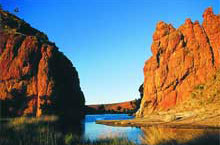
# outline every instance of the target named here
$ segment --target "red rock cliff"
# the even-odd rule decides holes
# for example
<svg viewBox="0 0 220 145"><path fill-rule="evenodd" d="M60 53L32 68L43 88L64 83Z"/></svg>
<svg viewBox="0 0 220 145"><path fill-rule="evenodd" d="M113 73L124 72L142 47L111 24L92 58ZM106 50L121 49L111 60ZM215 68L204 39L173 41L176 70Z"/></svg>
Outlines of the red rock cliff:
<svg viewBox="0 0 220 145"><path fill-rule="evenodd" d="M73 66L70 60L67 59L64 54L60 52L54 43L49 42L47 36L41 32L31 27L31 26L10 13L0 10L0 20L1 24L0 35L0 106L1 115L6 116L34 115L39 116L43 114L51 114L55 113L61 115L71 117L71 116L76 118L82 116L82 110L84 106L84 97L79 85L79 80L77 71Z"/></svg>
<svg viewBox="0 0 220 145"><path fill-rule="evenodd" d="M186 19L185 23L176 30L171 24L167 24L163 22L159 22L156 27L156 30L153 36L153 42L151 48L153 56L148 60L146 62L144 68L144 96L142 100L140 110L136 113L138 117L143 117L148 114L154 111L168 110L174 106L179 104L183 101L188 99L190 94L194 87L200 84L204 83L213 76L220 67L220 16L213 13L212 8L205 9L203 16L203 22L201 26L198 21L193 22L189 19Z"/></svg>

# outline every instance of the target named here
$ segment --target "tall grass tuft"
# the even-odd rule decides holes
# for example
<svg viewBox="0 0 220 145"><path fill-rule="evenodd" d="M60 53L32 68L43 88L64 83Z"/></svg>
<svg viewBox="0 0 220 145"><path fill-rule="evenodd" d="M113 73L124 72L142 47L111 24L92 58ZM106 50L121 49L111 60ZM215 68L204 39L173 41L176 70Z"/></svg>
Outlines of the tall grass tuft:
<svg viewBox="0 0 220 145"><path fill-rule="evenodd" d="M6 123L0 122L0 145L134 145L134 143L125 138L118 138L116 137L112 139L110 138L105 138L97 140L98 141L83 140L80 135L78 135L73 132L69 132L65 133L58 129L57 125L55 121L56 119L53 117L32 118L26 117L18 117L20 118L11 119L7 122Z"/></svg>

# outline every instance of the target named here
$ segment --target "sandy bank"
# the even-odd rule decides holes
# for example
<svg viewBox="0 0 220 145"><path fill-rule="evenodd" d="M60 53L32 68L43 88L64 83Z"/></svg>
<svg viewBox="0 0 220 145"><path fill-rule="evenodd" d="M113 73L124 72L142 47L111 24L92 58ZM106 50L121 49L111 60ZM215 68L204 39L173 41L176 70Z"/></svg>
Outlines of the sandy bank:
<svg viewBox="0 0 220 145"><path fill-rule="evenodd" d="M205 128L220 129L220 110L216 110L208 111L208 113L205 109L203 113L200 112L198 115L195 110L195 112L188 112L172 114L163 113L150 115L144 118L137 118L130 120L97 120L96 123L99 124L103 124L113 126L126 126L145 127L155 126L160 127L179 128Z"/></svg>

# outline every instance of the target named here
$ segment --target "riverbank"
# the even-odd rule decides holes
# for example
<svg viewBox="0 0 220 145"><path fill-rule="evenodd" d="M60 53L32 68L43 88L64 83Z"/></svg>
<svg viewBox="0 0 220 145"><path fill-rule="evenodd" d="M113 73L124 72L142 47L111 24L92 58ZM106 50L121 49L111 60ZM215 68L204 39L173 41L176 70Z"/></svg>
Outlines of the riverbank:
<svg viewBox="0 0 220 145"><path fill-rule="evenodd" d="M5 118L0 118L0 131L1 129L0 138L0 145L14 145L18 143L21 145L65 145L118 145L116 144L125 145L135 145L137 138L132 139L128 134L131 133L126 129L122 128L117 130L112 129L113 127L102 125L95 124L95 120L100 118L105 119L128 119L132 117L125 114L98 114L94 115L86 115L84 120L79 124L74 123L72 124L67 124L63 122L56 116L42 116L37 118L35 117L27 117ZM140 130L139 128L136 130ZM118 135L121 134L121 136Z"/></svg>
<svg viewBox="0 0 220 145"><path fill-rule="evenodd" d="M152 114L143 118L137 118L129 120L97 120L96 123L99 124L103 124L113 126L126 126L145 127L149 127L154 126L158 127L177 128L189 128L193 129L198 128L204 129L205 128L216 129L220 129L220 110L218 108L210 110L204 109L203 109L192 111L178 113L164 112L160 112L156 114Z"/></svg>

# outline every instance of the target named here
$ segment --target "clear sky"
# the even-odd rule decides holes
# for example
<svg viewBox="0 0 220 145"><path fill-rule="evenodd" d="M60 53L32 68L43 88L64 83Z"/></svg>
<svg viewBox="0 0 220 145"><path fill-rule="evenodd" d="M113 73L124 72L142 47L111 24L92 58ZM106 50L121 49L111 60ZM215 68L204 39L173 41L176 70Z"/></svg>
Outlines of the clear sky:
<svg viewBox="0 0 220 145"><path fill-rule="evenodd" d="M56 43L60 50L71 60L78 71L80 79L81 87L84 93L86 100L86 104L94 104L111 103L131 100L139 97L138 89L144 79L143 72L144 62L152 55L150 50L152 39L152 35L155 29L156 23L161 20L172 24L177 27L184 23L186 18L192 18L193 21L198 20L202 23L202 14L206 7L212 6L215 13L219 13L220 4L220 0L0 0L0 2L5 10L13 11L16 6L21 10L17 15L29 23L34 27L47 34L50 40Z"/></svg>

